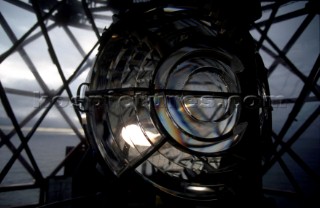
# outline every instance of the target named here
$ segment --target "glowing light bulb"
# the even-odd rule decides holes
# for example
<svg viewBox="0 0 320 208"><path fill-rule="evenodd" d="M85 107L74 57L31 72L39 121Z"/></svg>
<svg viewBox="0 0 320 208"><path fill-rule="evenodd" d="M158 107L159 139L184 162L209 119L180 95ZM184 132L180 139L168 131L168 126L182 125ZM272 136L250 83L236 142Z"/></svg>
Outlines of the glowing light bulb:
<svg viewBox="0 0 320 208"><path fill-rule="evenodd" d="M146 139L146 135L152 142L157 136L158 138L159 134L155 134L151 132L147 131L143 132L139 126L134 124L130 124L122 128L121 135L124 140L132 147L135 147L136 145L143 146L151 146L151 144L147 138Z"/></svg>

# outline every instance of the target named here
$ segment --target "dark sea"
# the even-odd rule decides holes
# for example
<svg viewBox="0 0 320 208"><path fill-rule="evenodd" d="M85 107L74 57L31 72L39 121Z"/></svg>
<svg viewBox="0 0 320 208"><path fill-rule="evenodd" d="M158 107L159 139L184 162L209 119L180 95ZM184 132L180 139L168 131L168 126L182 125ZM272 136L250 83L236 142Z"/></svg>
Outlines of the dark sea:
<svg viewBox="0 0 320 208"><path fill-rule="evenodd" d="M29 147L38 165L40 170L45 178L57 167L57 166L64 158L66 154L66 147L70 146L72 147L77 145L80 141L77 136L70 134L63 134L59 133L55 135L51 133L47 134L41 133L33 136L29 143ZM9 207L20 206L30 204L37 204L39 200L39 189L33 189L29 190L25 190L8 192L0 192L0 208ZM29 173L21 164L17 159L11 169L6 176L2 182L0 186L3 186L17 184L29 184L34 182L33 177ZM5 146L0 148L0 165L1 171L4 166L12 156L12 152ZM17 148L21 143L17 137L13 137L11 141ZM22 154L27 161L31 164L25 151L23 151ZM63 175L65 169L61 169L57 175Z"/></svg>

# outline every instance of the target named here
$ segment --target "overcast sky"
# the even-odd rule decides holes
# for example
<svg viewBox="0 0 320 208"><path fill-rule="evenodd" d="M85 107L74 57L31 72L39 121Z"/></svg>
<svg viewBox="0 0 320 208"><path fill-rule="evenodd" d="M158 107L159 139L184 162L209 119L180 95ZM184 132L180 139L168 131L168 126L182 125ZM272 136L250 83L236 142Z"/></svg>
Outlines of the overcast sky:
<svg viewBox="0 0 320 208"><path fill-rule="evenodd" d="M10 88L28 91L34 93L34 97L30 97L7 94L15 113L16 117L20 121L39 105L44 99L40 98L44 91L43 91L19 53L15 52L6 59L0 66L0 77L2 84L5 88ZM56 90L62 86L62 82L57 69L53 63L48 52L48 48L43 36L41 36L27 45L23 48L32 62L34 66L47 86L49 90ZM48 32L65 76L67 78L73 73L84 57L75 47L66 33L63 27L57 26ZM18 39L32 27L37 21L35 14L11 5L4 1L0 1L0 11ZM85 53L89 52L96 42L97 38L94 32L87 30L74 27L68 27L73 35L75 36ZM56 122L58 118L61 121L61 116L56 109L53 109L44 121L49 126L63 126L68 127L64 122ZM0 26L0 52L1 54L11 47L12 43L4 31ZM77 88L80 84L86 80L87 74L89 66L86 71L79 76L70 86L74 96ZM76 117L74 113L71 104L65 101L62 104L68 115L77 123ZM6 116L2 105L0 105L0 125L7 125L10 123ZM99 20L95 23L101 28L108 27L111 22L108 20ZM97 51L96 49L90 57L90 61L93 62ZM31 37L40 31L40 27L32 33ZM54 23L53 21L47 21L46 24L47 27ZM111 12L106 11L101 13L105 15L111 15ZM65 91L62 96L67 96Z"/></svg>

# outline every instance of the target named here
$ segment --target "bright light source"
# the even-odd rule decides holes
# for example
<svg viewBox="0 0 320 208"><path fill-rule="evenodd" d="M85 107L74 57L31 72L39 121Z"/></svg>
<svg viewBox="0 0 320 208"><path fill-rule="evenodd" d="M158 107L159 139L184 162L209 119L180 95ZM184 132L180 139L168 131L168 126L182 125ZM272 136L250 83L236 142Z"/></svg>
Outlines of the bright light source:
<svg viewBox="0 0 320 208"><path fill-rule="evenodd" d="M193 191L204 192L213 191L211 189L207 187L195 186L188 186L187 189Z"/></svg>
<svg viewBox="0 0 320 208"><path fill-rule="evenodd" d="M134 148L136 145L143 146L152 146L146 137L147 135L151 140L158 137L158 134L153 134L152 132L146 131L145 134L144 134L139 126L134 124L131 124L122 128L121 135L126 142L127 143L132 147Z"/></svg>

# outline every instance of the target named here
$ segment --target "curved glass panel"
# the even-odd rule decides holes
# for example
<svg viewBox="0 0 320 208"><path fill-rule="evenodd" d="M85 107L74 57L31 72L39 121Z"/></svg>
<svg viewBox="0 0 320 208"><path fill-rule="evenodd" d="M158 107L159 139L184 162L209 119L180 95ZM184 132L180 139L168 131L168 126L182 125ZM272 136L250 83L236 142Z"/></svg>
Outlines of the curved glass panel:
<svg viewBox="0 0 320 208"><path fill-rule="evenodd" d="M215 50L208 50L193 48L183 48L173 53L171 57L175 58L175 62L170 58L160 66L155 79L155 89L164 89L170 92L171 90L182 92L177 95L169 95L165 93L157 94L154 99L156 113L162 126L171 138L186 148L201 153L215 153L223 151L231 147L237 140L235 136L232 132L236 125L240 114L240 87L237 79L232 69L231 63L229 60L229 55L225 55Z"/></svg>

